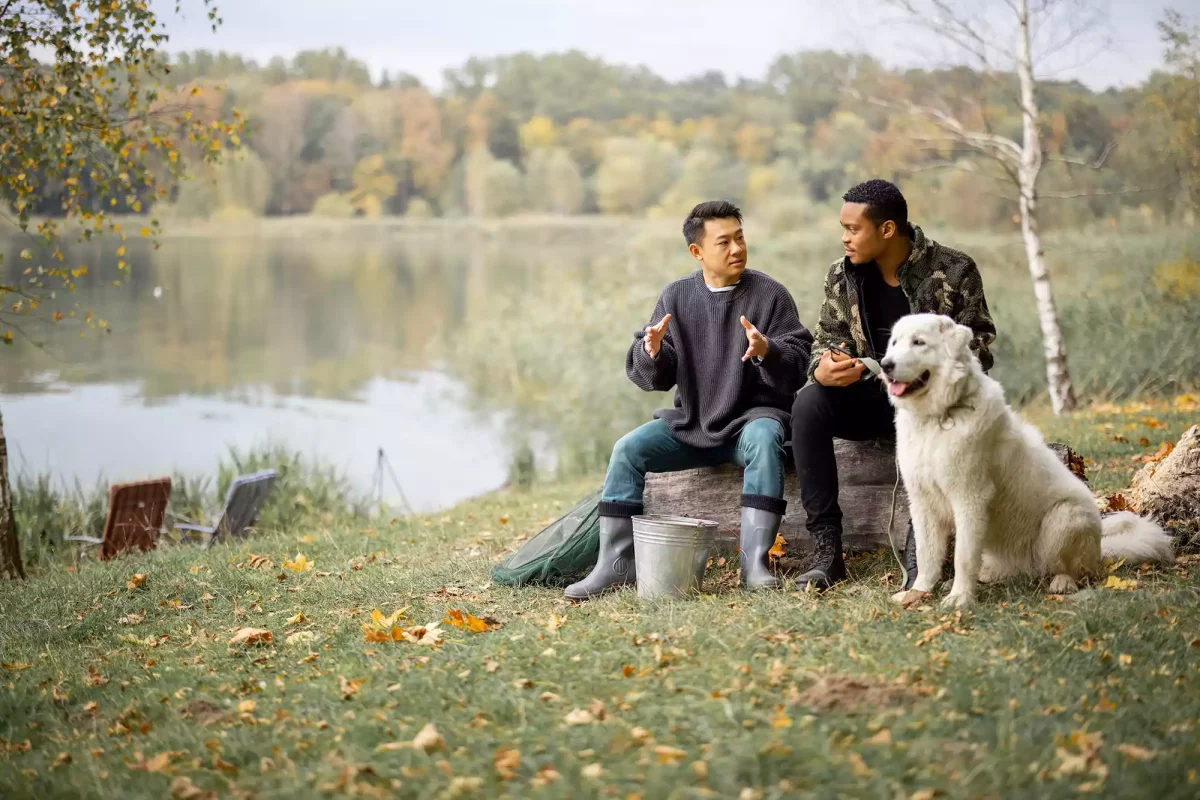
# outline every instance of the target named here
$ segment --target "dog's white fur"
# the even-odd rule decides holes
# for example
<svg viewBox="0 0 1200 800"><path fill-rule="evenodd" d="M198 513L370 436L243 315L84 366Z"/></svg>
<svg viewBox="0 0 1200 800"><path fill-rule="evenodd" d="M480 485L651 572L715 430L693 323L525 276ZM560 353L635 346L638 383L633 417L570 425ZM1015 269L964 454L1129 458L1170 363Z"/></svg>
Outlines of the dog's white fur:
<svg viewBox="0 0 1200 800"><path fill-rule="evenodd" d="M913 589L929 593L936 585L951 532L955 533L954 582L944 604L963 607L974 603L978 581L998 580L1017 575L1050 576L1050 592L1075 592L1078 581L1099 572L1105 556L1141 561L1173 561L1173 540L1154 523L1128 512L1102 518L1087 487L1060 462L1035 428L1021 421L1005 402L1001 385L984 373L969 347L973 331L944 316L921 314L904 317L895 325L885 359L885 383L896 411L897 456L913 515L919 575ZM896 395L904 384L919 383L926 382Z"/></svg>

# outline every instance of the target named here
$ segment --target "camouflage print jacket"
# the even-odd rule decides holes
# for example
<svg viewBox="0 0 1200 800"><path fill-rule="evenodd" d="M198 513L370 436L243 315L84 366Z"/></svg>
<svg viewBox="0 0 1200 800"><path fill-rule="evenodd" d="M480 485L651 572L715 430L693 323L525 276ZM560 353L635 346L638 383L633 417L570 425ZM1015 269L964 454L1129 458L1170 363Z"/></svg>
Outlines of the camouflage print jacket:
<svg viewBox="0 0 1200 800"><path fill-rule="evenodd" d="M993 359L989 349L997 334L987 304L979 271L973 260L963 253L943 246L927 238L919 227L912 226L912 250L908 259L898 270L899 281L913 313L935 313L949 316L976 332L970 344L985 371L991 368ZM811 381L821 354L832 345L844 343L855 356L872 355L869 327L864 325L864 308L862 300L863 268L875 268L869 265L854 265L844 258L831 265L825 284L825 298L816 330L808 376Z"/></svg>

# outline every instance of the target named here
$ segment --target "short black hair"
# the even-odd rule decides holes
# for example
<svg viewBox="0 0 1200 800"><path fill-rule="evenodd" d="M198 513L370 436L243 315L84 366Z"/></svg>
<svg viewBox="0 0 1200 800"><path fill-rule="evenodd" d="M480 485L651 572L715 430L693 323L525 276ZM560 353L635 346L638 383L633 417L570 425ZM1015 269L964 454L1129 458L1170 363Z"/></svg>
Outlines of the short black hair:
<svg viewBox="0 0 1200 800"><path fill-rule="evenodd" d="M902 234L909 235L908 212L907 203L903 195L895 185L883 179L871 179L853 187L843 195L843 201L867 205L865 215L877 226L888 220L893 221Z"/></svg>
<svg viewBox="0 0 1200 800"><path fill-rule="evenodd" d="M731 202L723 200L714 200L701 203L694 207L683 223L683 234L688 245L699 244L703 237L706 221L712 219L721 219L734 218L741 224L743 219L741 210Z"/></svg>

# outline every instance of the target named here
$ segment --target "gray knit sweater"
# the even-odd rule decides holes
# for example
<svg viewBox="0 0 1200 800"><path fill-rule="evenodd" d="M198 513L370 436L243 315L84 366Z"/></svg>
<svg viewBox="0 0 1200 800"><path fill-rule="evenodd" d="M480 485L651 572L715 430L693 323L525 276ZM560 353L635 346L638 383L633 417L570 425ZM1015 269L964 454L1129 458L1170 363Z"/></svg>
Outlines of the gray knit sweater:
<svg viewBox="0 0 1200 800"><path fill-rule="evenodd" d="M651 358L643 346L644 330L637 332L626 358L626 373L633 383L645 391L665 391L676 388L674 408L658 410L654 416L665 421L679 442L698 447L715 447L731 442L749 421L762 417L777 419L787 430L793 397L805 382L813 336L800 322L794 301L785 287L763 273L746 269L737 287L727 292L710 292L699 270L668 285L658 299L649 323L656 324L668 313L672 314L657 358ZM743 315L769 340L768 354L763 358L740 361L749 344L739 318Z"/></svg>

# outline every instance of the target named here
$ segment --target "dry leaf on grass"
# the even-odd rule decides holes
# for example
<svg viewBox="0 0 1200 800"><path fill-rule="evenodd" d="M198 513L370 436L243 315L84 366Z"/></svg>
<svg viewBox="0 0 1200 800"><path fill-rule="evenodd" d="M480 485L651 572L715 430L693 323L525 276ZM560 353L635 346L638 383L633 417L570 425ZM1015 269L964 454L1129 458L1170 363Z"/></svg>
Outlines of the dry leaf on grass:
<svg viewBox="0 0 1200 800"><path fill-rule="evenodd" d="M188 754L184 751L164 751L147 760L140 750L134 753L136 761L132 763L126 762L129 770L144 771L152 773L168 773L171 767L171 761Z"/></svg>
<svg viewBox="0 0 1200 800"><path fill-rule="evenodd" d="M339 687L341 694L343 700L349 700L356 695L360 687L364 684L366 679L349 680L343 676L339 676Z"/></svg>
<svg viewBox="0 0 1200 800"><path fill-rule="evenodd" d="M683 760L687 756L687 752L682 749L666 745L659 745L654 747L654 754L659 764L676 764Z"/></svg>
<svg viewBox="0 0 1200 800"><path fill-rule="evenodd" d="M6 670L17 671L27 669L31 666L31 664L22 662L0 662L0 667Z"/></svg>
<svg viewBox="0 0 1200 800"><path fill-rule="evenodd" d="M591 724L596 720L591 711L584 709L574 709L566 715L565 720L568 725L574 726Z"/></svg>
<svg viewBox="0 0 1200 800"><path fill-rule="evenodd" d="M521 755L518 749L501 746L496 752L494 758L494 764L495 770L500 779L506 781L515 779L516 775L516 771L520 764L521 760Z"/></svg>
<svg viewBox="0 0 1200 800"><path fill-rule="evenodd" d="M217 800L217 792L210 790L206 791L201 789L189 778L181 775L173 780L170 787L170 795L173 800Z"/></svg>
<svg viewBox="0 0 1200 800"><path fill-rule="evenodd" d="M270 644L273 640L273 636L270 630L247 627L243 627L238 629L234 636L229 641L229 645L261 645Z"/></svg>
<svg viewBox="0 0 1200 800"><path fill-rule="evenodd" d="M1109 574L1104 584L1104 588L1118 590L1128 591L1137 589L1139 586L1139 581L1135 579L1127 579L1114 575Z"/></svg>
<svg viewBox="0 0 1200 800"><path fill-rule="evenodd" d="M301 644L312 643L317 637L317 633L310 631L299 631L293 633L286 637L285 643L290 646Z"/></svg>
<svg viewBox="0 0 1200 800"><path fill-rule="evenodd" d="M592 763L582 767L581 774L585 777L591 779L598 779L602 777L604 773L603 766L599 763Z"/></svg>
<svg viewBox="0 0 1200 800"><path fill-rule="evenodd" d="M496 628L499 624L497 620L491 617L480 618L457 609L450 609L443 621L455 627L479 633Z"/></svg>
<svg viewBox="0 0 1200 800"><path fill-rule="evenodd" d="M284 561L282 566L286 570L294 572L312 571L314 562L310 562L304 554L298 553L294 559L289 559Z"/></svg>
<svg viewBox="0 0 1200 800"><path fill-rule="evenodd" d="M567 618L556 614L552 614L541 624L548 630L556 630L562 627L565 623Z"/></svg>
<svg viewBox="0 0 1200 800"><path fill-rule="evenodd" d="M137 589L144 585L147 578L147 575L143 573L134 573L127 581L127 589L132 590Z"/></svg>
<svg viewBox="0 0 1200 800"><path fill-rule="evenodd" d="M118 619L119 624L128 625L136 625L141 623L145 619L146 613L144 610L139 612L134 612L123 616Z"/></svg>
<svg viewBox="0 0 1200 800"><path fill-rule="evenodd" d="M109 682L108 678L104 677L94 665L89 664L84 680L85 684L89 686L98 686L106 684Z"/></svg>
<svg viewBox="0 0 1200 800"><path fill-rule="evenodd" d="M286 620L286 625L292 625L301 624L309 621L303 611L301 611Z"/></svg>
<svg viewBox="0 0 1200 800"><path fill-rule="evenodd" d="M414 738L412 742L412 747L426 753L444 749L446 744L443 736L436 729L432 723L428 723L422 728Z"/></svg>
<svg viewBox="0 0 1200 800"><path fill-rule="evenodd" d="M1129 744L1119 744L1116 749L1131 761L1149 761L1153 760L1158 756L1155 752L1137 745Z"/></svg>
<svg viewBox="0 0 1200 800"><path fill-rule="evenodd" d="M864 744L875 745L887 745L892 743L892 737L889 729L883 728L878 731L877 733L865 740Z"/></svg>

